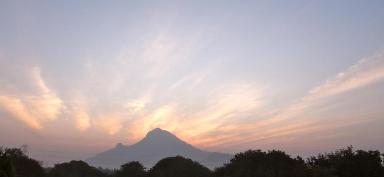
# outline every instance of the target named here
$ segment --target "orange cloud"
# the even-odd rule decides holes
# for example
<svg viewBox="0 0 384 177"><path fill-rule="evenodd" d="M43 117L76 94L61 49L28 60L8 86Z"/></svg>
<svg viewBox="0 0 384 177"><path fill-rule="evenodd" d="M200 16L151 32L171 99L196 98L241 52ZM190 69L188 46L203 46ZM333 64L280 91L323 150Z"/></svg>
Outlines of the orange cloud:
<svg viewBox="0 0 384 177"><path fill-rule="evenodd" d="M82 131L84 131L88 129L91 125L91 120L88 114L84 111L79 111L74 114L75 120L75 124L76 128Z"/></svg>
<svg viewBox="0 0 384 177"><path fill-rule="evenodd" d="M366 86L370 84L384 79L384 56L380 55L374 57L361 60L356 64L352 66L344 72L340 72L336 77L328 81L324 84L315 88L310 91L310 95L308 99L312 99L324 97L342 93L351 90Z"/></svg>
<svg viewBox="0 0 384 177"><path fill-rule="evenodd" d="M95 118L92 122L95 127L100 129L106 132L110 135L113 135L119 132L123 127L123 117L120 115L116 113L114 113L105 115Z"/></svg>
<svg viewBox="0 0 384 177"><path fill-rule="evenodd" d="M343 123L339 122L336 126L319 124L314 118L308 118L311 110L315 109L319 103L325 101L333 96L343 94L349 91L367 86L384 80L384 56L376 56L374 57L362 60L357 63L324 84L310 90L308 94L302 98L283 108L268 115L264 115L264 119L238 121L232 124L227 123L220 126L216 123L202 123L204 129L211 130L201 134L196 138L191 139L191 141L202 146L210 147L215 146L215 147L227 144L252 142L262 140L271 140L277 137L288 137L299 132L303 133L307 132L311 132L340 127ZM228 106L220 106L217 110L212 112L213 118L216 115L226 115L221 113L221 109L227 110ZM348 120L350 124L360 123L362 121L356 120ZM197 133L200 129L196 129Z"/></svg>
<svg viewBox="0 0 384 177"><path fill-rule="evenodd" d="M42 124L46 121L50 121L55 120L60 113L64 106L62 100L51 90L47 87L42 77L40 68L34 67L32 73L32 78L34 82L40 93L32 95L22 95L22 94L14 96L5 95L1 95L0 104L6 111L13 115L16 119L20 120L28 126L34 129L42 129L43 125Z"/></svg>
<svg viewBox="0 0 384 177"><path fill-rule="evenodd" d="M166 129L170 131L174 130L177 126L178 122L177 123L177 118L175 114L175 106L171 105L166 105L158 108L154 110L153 111L142 115L136 119L132 121L128 129L131 133L131 138L135 140L139 139L143 136L150 130L158 127Z"/></svg>
<svg viewBox="0 0 384 177"><path fill-rule="evenodd" d="M16 118L24 123L29 127L35 129L42 129L42 126L38 119L29 113L28 110L24 104L20 99L12 97L6 96L0 96L0 104L2 107Z"/></svg>

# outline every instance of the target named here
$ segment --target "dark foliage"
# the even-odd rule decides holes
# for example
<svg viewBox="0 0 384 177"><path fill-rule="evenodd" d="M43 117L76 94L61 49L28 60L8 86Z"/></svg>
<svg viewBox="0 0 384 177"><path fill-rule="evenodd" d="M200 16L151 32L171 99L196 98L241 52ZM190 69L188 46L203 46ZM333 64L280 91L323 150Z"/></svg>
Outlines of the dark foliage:
<svg viewBox="0 0 384 177"><path fill-rule="evenodd" d="M4 149L0 148L0 177L13 177L15 176L13 164L12 165L11 160L8 156Z"/></svg>
<svg viewBox="0 0 384 177"><path fill-rule="evenodd" d="M88 164L82 161L71 161L67 163L57 164L48 172L48 177L106 177L107 175L97 169L97 168L89 166Z"/></svg>
<svg viewBox="0 0 384 177"><path fill-rule="evenodd" d="M41 166L39 162L33 159L28 157L22 150L15 148L9 149L5 148L7 149L1 149L0 152L0 156L2 156L2 159L5 159L5 162L2 162L8 170L6 170L5 174L10 175L14 173L14 177L44 177L45 175L44 170ZM11 172L8 171L11 170Z"/></svg>
<svg viewBox="0 0 384 177"><path fill-rule="evenodd" d="M177 157L171 157L160 160L154 167L149 170L149 176L152 177L209 177L211 173L211 171L197 162L195 162L190 159L185 158L180 156L175 156Z"/></svg>
<svg viewBox="0 0 384 177"><path fill-rule="evenodd" d="M367 151L359 150L355 151L350 147L326 154L322 154L309 158L306 162L300 157L293 158L281 151L274 150L265 152L258 150L251 150L241 153L236 154L230 162L212 172L207 168L198 163L186 158L180 156L164 158L148 171L146 171L144 166L136 161L123 164L119 170L112 170L92 167L82 161L72 161L67 163L57 164L52 168L46 168L46 173L37 160L29 158L21 149L5 149L0 147L0 177L99 177L211 177L309 177L384 177L384 155L377 151Z"/></svg>
<svg viewBox="0 0 384 177"><path fill-rule="evenodd" d="M130 162L123 165L121 167L118 171L115 172L114 177L145 177L146 175L145 167L140 163L136 161L132 162Z"/></svg>
<svg viewBox="0 0 384 177"><path fill-rule="evenodd" d="M342 149L332 153L326 154L322 154L315 157L311 157L308 161L308 166L312 169L314 177L330 176L345 177L384 177L384 171L382 155L379 151L365 151L361 150L353 151L353 147L349 147L346 149Z"/></svg>
<svg viewBox="0 0 384 177"><path fill-rule="evenodd" d="M258 150L250 150L245 152L234 155L236 156L229 163L215 170L214 175L216 177L308 177L308 171L306 168L305 162L300 157L292 158L288 155L281 151L276 151L276 150L265 152Z"/></svg>

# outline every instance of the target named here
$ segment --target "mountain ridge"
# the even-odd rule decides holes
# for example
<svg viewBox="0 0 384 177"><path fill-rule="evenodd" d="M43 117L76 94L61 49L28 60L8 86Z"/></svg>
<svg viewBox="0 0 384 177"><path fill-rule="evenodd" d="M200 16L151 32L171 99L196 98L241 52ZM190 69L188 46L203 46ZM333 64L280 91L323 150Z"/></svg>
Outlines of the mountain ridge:
<svg viewBox="0 0 384 177"><path fill-rule="evenodd" d="M186 157L198 162L205 166L212 169L216 167L220 166L229 161L232 155L223 153L206 151L200 149L180 139L175 135L165 130L159 128L155 128L147 133L145 137L136 143L128 146L121 143L117 143L114 148L102 152L86 160L90 164L97 167L110 168L119 168L123 164L130 161L138 161L148 168L152 167L155 163L164 158L178 155Z"/></svg>

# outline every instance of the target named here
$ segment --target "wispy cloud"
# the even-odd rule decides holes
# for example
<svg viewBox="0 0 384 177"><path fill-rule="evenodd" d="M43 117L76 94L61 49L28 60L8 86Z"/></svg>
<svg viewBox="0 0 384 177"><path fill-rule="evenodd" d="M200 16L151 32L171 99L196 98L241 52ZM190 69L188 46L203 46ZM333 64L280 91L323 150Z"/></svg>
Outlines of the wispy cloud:
<svg viewBox="0 0 384 177"><path fill-rule="evenodd" d="M334 96L340 95L346 93L355 89L361 88L380 81L384 79L384 56L380 55L360 60L357 64L353 65L344 71L339 73L333 78L326 81L325 83L310 90L308 94L304 97L298 100L289 106L281 110L280 113L270 120L269 121L281 120L282 119L295 117L298 114L305 112L306 108L313 106L317 103L327 98L331 98Z"/></svg>
<svg viewBox="0 0 384 177"><path fill-rule="evenodd" d="M197 86L203 82L205 78L210 72L211 71L198 71L200 72L196 72L183 77L172 84L169 88L171 91L176 90L181 88L179 87L186 87L190 90L192 90Z"/></svg>
<svg viewBox="0 0 384 177"><path fill-rule="evenodd" d="M74 116L74 124L78 129L83 131L95 128L104 131L109 134L113 134L122 133L124 129L130 129L130 134L137 137L141 136L152 127L159 126L165 126L170 127L170 115L172 111L181 100L175 102L175 97L169 90L172 84L175 88L181 84L186 84L189 89L191 84L181 83L166 84L172 82L173 79L180 80L180 77L173 76L173 72L170 72L184 62L189 62L193 55L196 48L196 42L200 39L195 36L183 40L169 33L159 32L149 38L144 39L135 47L129 46L122 47L120 51L117 55L106 63L96 57L89 56L85 60L85 68L83 80L77 89L83 99L81 101L87 105L87 111L75 109L71 110L70 114ZM68 107L78 107L68 101ZM137 129L136 133L131 133L136 130L136 126L142 127ZM76 98L73 102L79 102ZM194 85L198 84L197 80ZM96 85L101 87L93 87ZM124 122L128 122L126 126Z"/></svg>
<svg viewBox="0 0 384 177"><path fill-rule="evenodd" d="M138 113L144 110L146 107L151 101L151 96L147 95L144 95L144 96L131 100L127 101L127 102L124 107L130 112L135 113L133 114Z"/></svg>
<svg viewBox="0 0 384 177"><path fill-rule="evenodd" d="M254 86L241 84L235 84L223 89L219 89L217 94L207 100L208 104L200 110L196 110L196 112L191 115L188 115L188 120L183 129L180 133L183 134L189 134L189 136L200 137L198 136L217 130L221 125L227 124L236 123L244 118L243 116L250 112L256 113L263 105L265 103L263 102L262 91L258 88Z"/></svg>
<svg viewBox="0 0 384 177"><path fill-rule="evenodd" d="M384 80L384 57L380 55L364 59L344 71L339 73L333 78L325 82L325 83L310 90L306 96L295 101L291 104L269 114L263 116L264 118L239 122L235 124L226 124L212 131L217 133L213 134L204 134L196 143L202 146L209 147L216 147L235 143L238 144L249 142L253 142L261 140L272 140L278 137L289 137L295 134L322 131L333 129L344 126L343 122L348 122L348 124L357 124L366 121L370 121L370 119L360 119L352 120L352 118L347 121L344 117L341 121L333 120L332 126L323 121L317 119L316 116L311 115L314 109L318 108L322 103L332 99L334 97L346 94L351 91L357 89L362 88L367 86Z"/></svg>
<svg viewBox="0 0 384 177"><path fill-rule="evenodd" d="M195 138L214 130L224 124L232 122L234 118L241 119L249 112L256 110L262 106L262 98L260 89L250 85L240 84L234 84L221 88L217 88L217 93L204 99L207 102L199 104L196 108L192 105L195 103L189 103L185 100L173 99L167 100L168 103L156 107L150 106L138 112L130 112L131 119L127 122L129 122L127 129L130 133L130 139L137 140L145 135L145 133L154 128L159 127L166 129L175 133L189 141L193 142Z"/></svg>
<svg viewBox="0 0 384 177"><path fill-rule="evenodd" d="M318 99L324 97L330 96L343 93L355 89L360 88L379 81L384 79L384 56L380 55L370 58L362 59L356 64L347 69L346 71L338 73L336 77L327 81L326 83L311 90L309 95L306 99Z"/></svg>
<svg viewBox="0 0 384 177"><path fill-rule="evenodd" d="M95 127L100 129L106 132L110 135L113 135L117 133L122 129L124 125L123 126L124 121L123 120L124 116L122 116L117 113L111 113L109 114L100 116L91 121L95 126Z"/></svg>
<svg viewBox="0 0 384 177"><path fill-rule="evenodd" d="M43 129L43 122L55 120L61 112L62 109L64 108L63 101L47 86L42 77L40 68L34 67L31 74L33 82L35 85L39 93L37 93L32 95L28 94L26 95L22 93L15 95L10 95L4 94L0 96L0 104L3 108L17 119L21 121L31 128L36 129Z"/></svg>
<svg viewBox="0 0 384 177"><path fill-rule="evenodd" d="M83 110L79 110L79 111L74 112L73 117L74 115L75 123L76 128L80 130L80 131L84 131L88 129L89 127L90 129L91 123L91 119L87 112Z"/></svg>
<svg viewBox="0 0 384 177"><path fill-rule="evenodd" d="M202 85L207 86L207 77L212 74L212 70L204 70L200 72L188 73L174 79L170 84L158 85L154 91L149 89L135 90L135 94L120 98L109 100L108 95L100 95L100 99L106 102L94 102L85 96L80 100L63 102L53 90L48 87L41 74L41 69L37 67L32 69L31 79L38 90L33 94L20 94L12 95L3 93L0 97L0 106L15 118L31 128L39 130L43 128L46 122L54 120L59 117L63 108L72 118L74 127L82 132L97 130L109 135L123 134L127 133L129 140L137 140L152 128L159 127L172 131L191 143L206 147L215 147L229 145L234 143L245 144L249 142L264 141L273 142L273 139L292 136L298 133L321 131L325 129L336 128L340 126L330 126L323 123L319 124L316 117L310 116L311 110L316 109L319 104L332 98L383 80L384 76L384 61L382 55L362 60L324 83L309 90L307 95L280 109L272 110L265 110L266 99L263 94L263 90L254 84L228 83L217 85L208 85L211 93L198 100L199 104L195 104L194 91ZM138 85L126 83L123 76L120 88L113 90L112 95L124 95L121 88ZM185 91L192 94L181 97L172 94ZM160 69L154 69L161 73L166 70L159 64ZM108 107L109 102L117 106L115 107ZM362 121L350 121L358 124ZM102 110L96 110L99 106Z"/></svg>
<svg viewBox="0 0 384 177"><path fill-rule="evenodd" d="M10 113L15 118L21 121L31 128L36 129L40 129L43 127L42 126L39 120L30 113L28 111L26 107L23 102L19 99L14 97L6 96L0 96L0 104L2 107L4 109Z"/></svg>

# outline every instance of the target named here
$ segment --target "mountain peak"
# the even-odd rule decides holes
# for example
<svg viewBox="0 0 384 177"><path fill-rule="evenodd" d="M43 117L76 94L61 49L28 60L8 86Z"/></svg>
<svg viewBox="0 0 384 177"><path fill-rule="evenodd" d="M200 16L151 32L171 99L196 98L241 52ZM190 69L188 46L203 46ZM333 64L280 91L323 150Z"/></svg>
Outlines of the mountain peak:
<svg viewBox="0 0 384 177"><path fill-rule="evenodd" d="M152 130L147 133L146 137L151 136L166 135L173 135L173 134L167 131L160 128L156 128Z"/></svg>
<svg viewBox="0 0 384 177"><path fill-rule="evenodd" d="M117 143L115 147L116 148L122 148L127 147L121 143Z"/></svg>
<svg viewBox="0 0 384 177"><path fill-rule="evenodd" d="M185 143L173 134L170 132L159 128L155 128L147 133L145 137L139 142L148 142L158 144L158 143L162 144L166 144L170 142L172 142Z"/></svg>
<svg viewBox="0 0 384 177"><path fill-rule="evenodd" d="M205 151L198 149L178 138L178 137L167 131L159 128L155 128L147 133L143 139L136 143L129 146L124 145L121 143L116 144L115 148L110 149L95 156L87 160L91 164L95 166L99 166L111 168L117 168L128 161L139 161L149 168L157 162L163 158L168 157L180 155L200 162L208 167L213 168L221 165L225 162L229 161L232 155L211 152Z"/></svg>

